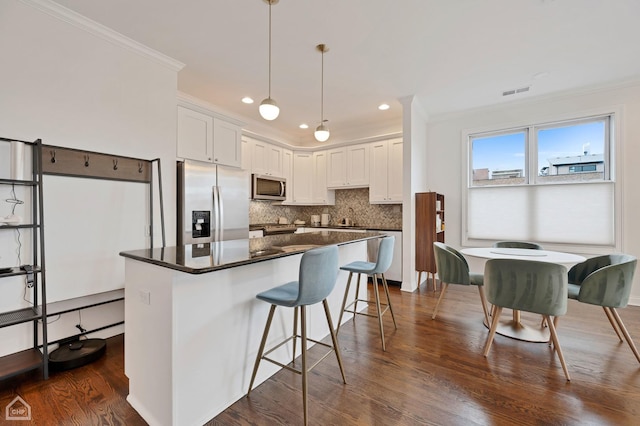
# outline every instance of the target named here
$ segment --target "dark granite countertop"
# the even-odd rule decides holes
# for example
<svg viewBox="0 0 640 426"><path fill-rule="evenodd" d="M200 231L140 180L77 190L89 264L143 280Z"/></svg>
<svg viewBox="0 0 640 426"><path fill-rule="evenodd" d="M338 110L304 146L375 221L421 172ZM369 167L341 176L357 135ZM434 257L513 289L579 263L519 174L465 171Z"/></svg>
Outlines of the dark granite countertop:
<svg viewBox="0 0 640 426"><path fill-rule="evenodd" d="M337 244L341 245L381 237L384 233L374 232L332 232L327 230L316 232L297 234L283 234L268 236L261 238L234 240L171 247L135 250L120 252L121 256L156 265L192 274L200 274L228 268L236 267L301 253L315 247Z"/></svg>
<svg viewBox="0 0 640 426"><path fill-rule="evenodd" d="M358 230L381 231L396 231L401 232L403 228L384 226L380 225L364 226L359 225L357 226L346 226L338 224L332 225L325 225L313 226L309 224L303 225L295 225L299 228L312 229L324 230L322 229L351 229ZM253 224L249 225L249 230L259 230L264 229L265 226L270 225L276 225L276 223L272 223L268 224Z"/></svg>

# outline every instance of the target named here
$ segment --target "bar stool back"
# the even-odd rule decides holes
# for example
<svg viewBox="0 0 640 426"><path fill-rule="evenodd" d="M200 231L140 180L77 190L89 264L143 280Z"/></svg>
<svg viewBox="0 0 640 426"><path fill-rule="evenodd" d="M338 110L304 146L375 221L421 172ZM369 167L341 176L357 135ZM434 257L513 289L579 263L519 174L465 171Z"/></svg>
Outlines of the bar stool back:
<svg viewBox="0 0 640 426"><path fill-rule="evenodd" d="M384 274L389 268L392 262L395 236L386 236L381 239L379 247L377 260L375 263L363 261L356 261L340 267L341 270L349 271L349 275L337 328L336 333L338 333L342 320L343 312L353 313L355 321L355 315L363 315L378 318L379 327L381 336L383 352L386 350L382 317L389 309L396 330L397 326L389 294L388 287ZM375 301L371 301L367 299L359 299L360 277L361 274L372 276ZM357 302L363 302L371 304L375 303L376 309L376 315L357 311ZM347 301L352 278L354 273L358 273L355 298L348 306ZM387 303L381 303L378 288L378 276L382 281L387 300ZM383 311L380 306L385 306ZM348 309L353 305L354 309Z"/></svg>
<svg viewBox="0 0 640 426"><path fill-rule="evenodd" d="M256 297L271 304L270 310L254 366L247 396L250 394L260 362L264 359L286 369L302 375L302 385L304 420L304 425L308 424L307 390L307 373L332 352L335 352L344 384L346 381L342 361L330 314L328 303L326 299L335 286L338 270L338 247L334 245L309 250L302 255L299 271L299 279L260 293ZM293 334L282 342L265 352L265 346L268 334L275 311L276 306L294 307L294 317ZM307 337L306 316L306 306L315 304L319 302L323 303L325 313L332 340L332 346ZM301 338L301 365L299 369L281 363L268 357L270 353L293 339L293 359L291 364L295 364L297 338ZM311 367L307 366L307 340L331 349ZM300 313L301 335L297 334L298 313Z"/></svg>

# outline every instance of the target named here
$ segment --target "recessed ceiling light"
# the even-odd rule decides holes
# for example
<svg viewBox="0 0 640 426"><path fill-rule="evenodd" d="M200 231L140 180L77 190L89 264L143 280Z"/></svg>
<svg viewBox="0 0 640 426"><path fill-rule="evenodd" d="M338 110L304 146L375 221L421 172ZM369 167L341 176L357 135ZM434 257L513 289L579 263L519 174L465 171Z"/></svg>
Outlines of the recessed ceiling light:
<svg viewBox="0 0 640 426"><path fill-rule="evenodd" d="M391 107L388 104L384 103L378 106L379 111L380 110L387 110Z"/></svg>
<svg viewBox="0 0 640 426"><path fill-rule="evenodd" d="M299 128L302 129L308 129L309 126L305 123L303 123L299 125Z"/></svg>
<svg viewBox="0 0 640 426"><path fill-rule="evenodd" d="M243 97L242 100L243 103L247 104L251 104L255 101L251 98L249 97Z"/></svg>

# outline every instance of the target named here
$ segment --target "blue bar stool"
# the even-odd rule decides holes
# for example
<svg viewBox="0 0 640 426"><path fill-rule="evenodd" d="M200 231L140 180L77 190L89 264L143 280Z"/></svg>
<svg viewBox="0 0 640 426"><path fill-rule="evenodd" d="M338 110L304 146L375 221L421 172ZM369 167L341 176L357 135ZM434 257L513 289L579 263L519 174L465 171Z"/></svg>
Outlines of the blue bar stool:
<svg viewBox="0 0 640 426"><path fill-rule="evenodd" d="M299 279L260 293L256 297L271 304L270 310L256 359L247 395L249 397L261 359L264 359L288 370L302 375L302 385L304 420L304 425L308 424L307 390L307 373L313 369L316 365L334 351L336 355L344 384L346 381L342 361L331 317L328 303L326 299L335 286L338 270L338 246L332 245L307 251L302 256L299 271ZM266 352L264 350L268 334L275 311L276 306L294 307L294 323L292 335ZM306 306L315 304L319 302L323 303L325 313L333 345L307 338L306 315ZM301 368L297 369L267 357L270 353L293 339L293 357L292 364L295 364L297 338L301 338ZM307 340L331 349L311 367L307 367ZM297 334L298 311L300 313L301 335Z"/></svg>
<svg viewBox="0 0 640 426"><path fill-rule="evenodd" d="M343 312L353 313L355 321L355 315L363 315L378 318L379 326L382 342L383 351L386 351L382 317L389 309L396 330L397 326L391 302L387 283L383 273L390 268L392 261L395 236L386 236L381 239L376 263L361 261L356 261L340 267L341 270L349 271L349 275L343 300L342 307L337 327L336 334L338 333L342 320ZM371 301L367 299L359 299L360 277L361 274L372 276L375 301ZM352 278L354 273L358 273L355 299L348 305L346 305ZM363 302L376 305L376 315L357 311L357 302ZM381 303L378 288L378 276L381 278L387 299L387 303ZM353 305L353 310L348 309ZM380 306L385 306L383 311Z"/></svg>

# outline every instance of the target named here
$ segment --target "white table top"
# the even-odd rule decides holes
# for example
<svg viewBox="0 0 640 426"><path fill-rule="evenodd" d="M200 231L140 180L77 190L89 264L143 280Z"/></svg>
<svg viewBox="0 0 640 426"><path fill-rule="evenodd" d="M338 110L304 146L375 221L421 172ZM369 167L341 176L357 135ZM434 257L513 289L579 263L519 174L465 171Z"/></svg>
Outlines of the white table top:
<svg viewBox="0 0 640 426"><path fill-rule="evenodd" d="M468 248L460 250L461 253L467 256L489 259L514 259L538 261L561 264L575 264L583 262L587 259L579 255L568 253L544 250L512 248L504 248L486 247L484 248Z"/></svg>

